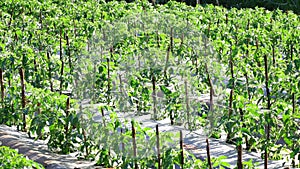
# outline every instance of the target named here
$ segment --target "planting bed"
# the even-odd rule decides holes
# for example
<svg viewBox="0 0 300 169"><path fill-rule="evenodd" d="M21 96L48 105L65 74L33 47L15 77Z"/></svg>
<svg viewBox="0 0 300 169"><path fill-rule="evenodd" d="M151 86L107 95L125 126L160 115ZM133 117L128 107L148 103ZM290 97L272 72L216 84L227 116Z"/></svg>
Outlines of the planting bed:
<svg viewBox="0 0 300 169"><path fill-rule="evenodd" d="M95 167L93 162L78 160L74 155L62 155L49 151L45 140L39 140L29 139L27 134L23 132L18 132L15 127L9 127L1 124L0 129L0 145L2 145L18 150L18 153L22 154L30 159L35 161L43 165L47 169L67 169L84 168L88 168L95 169L101 167Z"/></svg>

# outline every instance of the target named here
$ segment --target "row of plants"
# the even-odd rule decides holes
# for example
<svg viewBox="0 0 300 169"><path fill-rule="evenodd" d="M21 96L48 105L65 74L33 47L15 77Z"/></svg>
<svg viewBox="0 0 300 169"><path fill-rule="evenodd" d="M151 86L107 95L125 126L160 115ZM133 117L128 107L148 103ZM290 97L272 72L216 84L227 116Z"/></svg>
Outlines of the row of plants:
<svg viewBox="0 0 300 169"><path fill-rule="evenodd" d="M87 137L78 114L78 100L91 99L93 103L101 103L125 113L133 111L139 114L153 112L153 118L158 119L169 118L172 124L184 121L188 123L187 129L195 129L205 126L210 106L195 101L194 106L188 105L194 101L185 96L196 90L195 96L208 93L214 88L210 81L211 69L206 69L205 58L184 38L175 36L175 31L181 27L175 24L177 19L194 26L196 30L205 35L210 42L218 59L219 64L226 68L226 73L214 74L221 80L225 75L229 80L229 85L217 84L223 89L230 89L223 101L221 110L214 106L215 117L220 116L213 128L209 135L219 136L223 129L227 134L227 141L236 144L239 151L245 143L248 150L258 149L265 161L285 149L291 150L291 159L299 152L298 118L299 114L299 52L299 16L277 10L271 12L261 8L238 10L234 8L229 10L215 6L198 6L194 8L173 2L153 7L147 2L132 3L114 2L105 3L91 0L86 2L76 1L50 2L29 1L2 1L0 32L2 38L1 47L1 118L1 122L10 125L18 125L20 130L27 131L30 136L42 139L49 138L49 148L62 153L67 153L79 150L77 144L85 145L88 141L80 142L77 138ZM168 30L163 33L158 33L155 27L149 30L140 29L140 35L135 37L126 35L131 33L124 29L113 30L105 27L111 23L124 23L123 17L131 15L153 19L158 13L165 13L168 19L173 18L173 20L161 22ZM146 55L152 54L158 58L157 65L150 70L135 65L137 58L143 51L147 51ZM164 65L173 66L170 62L179 61L190 74L181 74L168 68L164 70ZM185 90L185 83L180 84L176 76L181 76L187 79L191 88ZM63 94L67 90L71 91L71 100ZM150 52L153 47L160 49L161 53ZM192 117L197 119L190 121L188 117L189 112L194 113ZM131 69L122 70L126 61ZM120 70L128 74L120 76ZM284 139L284 144L275 144ZM141 57L151 62L151 58ZM157 98L159 92L164 94ZM126 92L113 93L122 90ZM146 64L152 66L152 62Z"/></svg>
<svg viewBox="0 0 300 169"><path fill-rule="evenodd" d="M15 150L5 146L0 146L0 167L3 168L29 168L42 169L44 168L42 165L35 162L27 158L22 155L18 154L19 153Z"/></svg>

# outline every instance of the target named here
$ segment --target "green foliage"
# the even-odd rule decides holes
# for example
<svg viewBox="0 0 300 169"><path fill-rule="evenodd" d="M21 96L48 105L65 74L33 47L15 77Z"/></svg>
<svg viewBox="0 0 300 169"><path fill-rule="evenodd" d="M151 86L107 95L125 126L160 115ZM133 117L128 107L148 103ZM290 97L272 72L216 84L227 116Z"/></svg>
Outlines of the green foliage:
<svg viewBox="0 0 300 169"><path fill-rule="evenodd" d="M122 20L122 17L147 12L156 14L164 13L174 19L186 22L201 32L210 42L221 64L226 70L225 76L229 77L227 86L221 86L233 91L232 99L230 103L229 95L222 99L221 119L215 118L216 122L211 129L212 137L219 138L222 130L228 133L232 142L238 145L246 143L249 149L270 150L274 158L285 148L291 150L290 157L294 158L299 152L299 112L300 84L299 69L300 33L299 16L291 12L285 13L280 10L269 11L258 7L251 9L226 9L222 7L210 5L192 7L171 1L164 5L153 6L145 1L130 3L112 1L108 3L96 0L80 1L15 1L5 0L0 2L1 9L0 14L0 38L0 66L3 71L4 97L1 101L0 116L0 124L21 126L24 122L22 116L26 115L28 134L37 139L49 139L48 148L65 154L79 150L79 157L97 160L99 165L110 166L114 165L133 166L133 159L123 153L120 148L111 153L108 147L120 144L121 138L129 144L131 137L130 129L124 127L124 134L119 134L117 129L123 127L113 112L134 112L138 114L153 112L153 78L156 83L156 92L162 93L157 103L158 120L169 117L179 121L187 121L184 91L179 85L179 80L171 76L177 74L193 82L192 86L196 93L205 94L209 92L209 84L205 67L207 60L189 43L181 43L181 37L174 37L169 63L180 65L187 65L189 75L173 68L163 69L169 64L164 62L167 55L149 50L154 47L166 51L170 45L170 35L162 33L158 34L153 30L140 30L136 37L128 36L126 30L121 27L117 30L109 31L103 34L103 31L110 22ZM92 103L101 103L101 110L112 113L108 122L103 118L101 123L93 123L94 114L79 107L76 102L90 98ZM155 147L155 132L137 126L138 155ZM195 107L190 112L202 116L191 120L193 126L188 129L196 129L203 126L209 116L206 105L195 101L190 104ZM145 58L148 65L153 65L150 69L139 66L133 67L132 74L124 75L126 80L119 78L125 61L130 67L138 60L137 55L146 55L150 53L154 57ZM178 151L166 148L162 155L166 168L179 163ZM19 68L25 68L26 107L22 107L21 89ZM156 164L154 156L141 157L139 165L146 166ZM56 91L72 90L70 107L67 111L67 96ZM192 160L185 165L196 166L204 165L202 161ZM160 24L179 28L179 25L171 25L171 20ZM150 137L150 144L145 144L145 135ZM228 165L217 160L215 165L222 166ZM268 138L265 128L268 123L270 133ZM252 162L245 162L249 169L253 167ZM279 140L285 140L283 145L275 145ZM164 136L166 141L172 141L170 136ZM118 133L118 137L110 137L112 133ZM131 147L126 147L126 151L132 152ZM268 85L269 95L264 90ZM266 69L269 77L266 83ZM222 73L215 71L214 76ZM121 89L122 83L128 84ZM113 94L118 88L119 94ZM104 131L104 135L95 131Z"/></svg>
<svg viewBox="0 0 300 169"><path fill-rule="evenodd" d="M42 165L30 160L22 155L18 154L19 153L15 150L4 146L0 146L0 167L3 168L29 168L42 169L44 168Z"/></svg>

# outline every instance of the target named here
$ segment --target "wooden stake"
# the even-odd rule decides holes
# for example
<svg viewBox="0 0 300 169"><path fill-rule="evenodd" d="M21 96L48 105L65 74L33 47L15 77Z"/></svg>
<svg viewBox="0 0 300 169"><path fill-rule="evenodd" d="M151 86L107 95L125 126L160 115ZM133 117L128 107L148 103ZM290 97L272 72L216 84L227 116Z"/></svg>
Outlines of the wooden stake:
<svg viewBox="0 0 300 169"><path fill-rule="evenodd" d="M156 134L157 140L156 138L157 143L156 147L157 145L157 155L158 165L158 169L161 169L161 165L160 150L160 143L159 132L158 123L156 126Z"/></svg>
<svg viewBox="0 0 300 169"><path fill-rule="evenodd" d="M110 81L110 59L111 58L113 58L113 49L111 46L110 51L110 58L106 58L108 59L107 60L107 72L108 86L107 84L108 89L107 98L108 104L110 104L110 88L111 88L110 84L111 86Z"/></svg>
<svg viewBox="0 0 300 169"><path fill-rule="evenodd" d="M293 44L291 44L290 49L290 55L292 62L293 60L293 47L294 49Z"/></svg>
<svg viewBox="0 0 300 169"><path fill-rule="evenodd" d="M51 63L50 54L51 53L47 52L48 66L49 64L48 69L48 75L49 79L50 87L51 92L53 92L53 87L52 78L52 74Z"/></svg>
<svg viewBox="0 0 300 169"><path fill-rule="evenodd" d="M24 70L25 69L21 68L20 67L19 72L21 80L21 88L22 92L21 90L22 104L22 109L24 110L26 106L26 102L25 89L25 83L24 74ZM25 133L26 129L26 116L24 112L23 113L23 130Z"/></svg>
<svg viewBox="0 0 300 169"><path fill-rule="evenodd" d="M210 154L210 147L208 138L206 138L206 145L207 143L206 147L207 153L207 157L208 161L209 169L212 169L212 166Z"/></svg>
<svg viewBox="0 0 300 169"><path fill-rule="evenodd" d="M101 111L102 119L104 127L106 127L106 123L104 111L103 107L101 107Z"/></svg>
<svg viewBox="0 0 300 169"><path fill-rule="evenodd" d="M43 29L42 16L42 11L41 9L39 14L40 26L41 31Z"/></svg>
<svg viewBox="0 0 300 169"><path fill-rule="evenodd" d="M238 169L243 169L242 156L242 145L238 145L237 147L238 153L238 159L237 163Z"/></svg>
<svg viewBox="0 0 300 169"><path fill-rule="evenodd" d="M68 52L68 61L70 70L70 74L72 74L72 62L71 57L70 44L69 39L67 34L66 36L66 40Z"/></svg>
<svg viewBox="0 0 300 169"><path fill-rule="evenodd" d="M152 95L153 99L153 105L154 119L158 118L157 117L157 113L156 110L157 112L156 107L156 83L154 74L152 74L152 85L153 91Z"/></svg>
<svg viewBox="0 0 300 169"><path fill-rule="evenodd" d="M265 84L267 96L267 109L270 110L271 106L271 100L270 102L271 97L270 96L269 85L268 68L268 64L267 55L264 55L265 74ZM264 168L267 169L268 167L268 150L267 145L265 149L264 160ZM269 141L270 137L270 125L267 121L266 127L265 125L266 129L266 140ZM270 112L267 112L269 116L270 116Z"/></svg>
<svg viewBox="0 0 300 169"><path fill-rule="evenodd" d="M67 120L69 116L70 102L70 97L68 97L66 104L66 118ZM66 120L65 130L65 134L67 137L69 130L69 122L70 121Z"/></svg>
<svg viewBox="0 0 300 169"><path fill-rule="evenodd" d="M234 80L234 72L233 65L233 61L232 56L229 62L230 63L231 77L232 83L233 81L232 87L230 91L229 103L228 116L229 120L231 118L233 107L233 97L235 85ZM229 131L227 135L226 141L229 142L231 141L231 132Z"/></svg>
<svg viewBox="0 0 300 169"><path fill-rule="evenodd" d="M273 63L274 67L276 63L275 54L275 46L273 41L272 47L272 51Z"/></svg>
<svg viewBox="0 0 300 169"><path fill-rule="evenodd" d="M292 111L292 115L295 115L296 108L295 97L295 93L292 93L292 107L293 105ZM292 160L292 167L295 168L296 166L295 162L296 160L296 156L294 156L294 158ZM295 148L295 144L296 145L295 141L292 142L294 142L292 146L292 150L296 149Z"/></svg>
<svg viewBox="0 0 300 169"><path fill-rule="evenodd" d="M167 50L166 60L165 64L164 73L165 78L167 78L167 71L169 60L169 58L171 47L170 45Z"/></svg>
<svg viewBox="0 0 300 169"><path fill-rule="evenodd" d="M173 51L173 28L171 28L170 33L170 51Z"/></svg>
<svg viewBox="0 0 300 169"><path fill-rule="evenodd" d="M3 71L0 67L0 80L1 94L1 101L4 102L4 94L5 96L4 91L4 84L3 75Z"/></svg>
<svg viewBox="0 0 300 169"><path fill-rule="evenodd" d="M63 82L64 68L64 64L62 52L62 30L60 30L60 59L62 66L61 64L61 68L60 77L61 75L60 84L60 88L59 91L60 89L60 94L62 94Z"/></svg>
<svg viewBox="0 0 300 169"><path fill-rule="evenodd" d="M158 31L156 31L156 37L157 43L157 47L160 48L160 37Z"/></svg>
<svg viewBox="0 0 300 169"><path fill-rule="evenodd" d="M122 152L125 153L125 145L123 141L122 142L121 144L122 148ZM121 128L121 135L123 135L124 131L123 132L123 128Z"/></svg>
<svg viewBox="0 0 300 169"><path fill-rule="evenodd" d="M131 121L132 127L132 134L133 148L133 155L134 161L135 169L138 169L137 162L137 149L136 144L136 140L135 136L136 138L136 133L134 125L134 121Z"/></svg>
<svg viewBox="0 0 300 169"><path fill-rule="evenodd" d="M38 109L37 110L37 114L41 114L41 106L40 108L41 104L39 101L37 104Z"/></svg>
<svg viewBox="0 0 300 169"><path fill-rule="evenodd" d="M82 128L83 135L84 139L84 142L87 143L87 135L84 129ZM89 156L89 152L88 145L86 145L85 148L86 153L86 157L88 157Z"/></svg>
<svg viewBox="0 0 300 169"><path fill-rule="evenodd" d="M256 48L257 52L259 48L259 42L257 37L256 39ZM259 60L256 60L258 67L261 67L261 64Z"/></svg>
<svg viewBox="0 0 300 169"><path fill-rule="evenodd" d="M181 162L180 160L181 165L181 169L185 168L184 167L184 157L183 142L183 137L182 130L180 130L180 143L181 157Z"/></svg>
<svg viewBox="0 0 300 169"><path fill-rule="evenodd" d="M213 106L214 102L213 97L215 92L214 91L213 84L209 74L207 63L205 63L205 66L208 79L210 88L210 111L213 111Z"/></svg>
<svg viewBox="0 0 300 169"><path fill-rule="evenodd" d="M188 128L190 128L190 110L189 103L188 92L187 85L187 81L186 80L184 81L185 87L185 93L186 101L186 105L187 111L186 109L187 113L187 118L188 124Z"/></svg>

